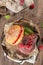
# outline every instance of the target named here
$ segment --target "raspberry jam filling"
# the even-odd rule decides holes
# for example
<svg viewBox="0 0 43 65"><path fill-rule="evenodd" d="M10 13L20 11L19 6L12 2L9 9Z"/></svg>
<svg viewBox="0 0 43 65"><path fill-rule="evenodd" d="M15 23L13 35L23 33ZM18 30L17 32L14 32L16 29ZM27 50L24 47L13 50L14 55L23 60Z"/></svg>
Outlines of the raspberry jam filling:
<svg viewBox="0 0 43 65"><path fill-rule="evenodd" d="M36 37L36 35L32 34L33 35L28 35L24 36L23 41L17 46L19 46L19 50L22 51L24 54L24 52L27 53L32 51L32 48L33 50L36 42L36 40L34 44L34 41ZM20 50L20 49L21 49L22 50Z"/></svg>

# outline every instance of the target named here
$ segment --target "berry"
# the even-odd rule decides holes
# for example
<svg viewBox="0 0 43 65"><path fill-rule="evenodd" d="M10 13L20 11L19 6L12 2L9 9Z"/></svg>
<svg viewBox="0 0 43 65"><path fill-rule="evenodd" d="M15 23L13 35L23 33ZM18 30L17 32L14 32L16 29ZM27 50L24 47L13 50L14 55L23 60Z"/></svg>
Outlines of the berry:
<svg viewBox="0 0 43 65"><path fill-rule="evenodd" d="M39 48L39 50L43 50L43 45L41 45L37 48Z"/></svg>
<svg viewBox="0 0 43 65"><path fill-rule="evenodd" d="M23 5L24 4L24 0L20 0L20 5Z"/></svg>
<svg viewBox="0 0 43 65"><path fill-rule="evenodd" d="M33 9L34 8L34 4L31 4L29 7L29 9Z"/></svg>

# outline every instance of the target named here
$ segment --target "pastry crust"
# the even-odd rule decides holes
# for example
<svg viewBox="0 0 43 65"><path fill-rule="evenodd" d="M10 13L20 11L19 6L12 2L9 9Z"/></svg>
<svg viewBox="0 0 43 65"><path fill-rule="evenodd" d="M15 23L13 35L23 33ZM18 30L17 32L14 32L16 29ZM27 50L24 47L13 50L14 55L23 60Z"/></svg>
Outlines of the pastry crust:
<svg viewBox="0 0 43 65"><path fill-rule="evenodd" d="M19 26L20 25L12 25L9 29L6 35L5 34L6 43L13 44L15 45L20 44L18 43L22 40L24 32L24 28Z"/></svg>

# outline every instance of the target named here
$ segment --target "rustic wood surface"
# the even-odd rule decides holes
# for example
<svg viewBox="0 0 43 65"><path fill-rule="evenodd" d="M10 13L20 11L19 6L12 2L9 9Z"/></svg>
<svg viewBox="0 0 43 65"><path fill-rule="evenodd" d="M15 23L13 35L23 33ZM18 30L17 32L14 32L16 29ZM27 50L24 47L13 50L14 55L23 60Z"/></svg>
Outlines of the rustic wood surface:
<svg viewBox="0 0 43 65"><path fill-rule="evenodd" d="M7 20L3 17L5 16L0 17L0 65L21 65L19 64L9 60L5 57L4 56L4 52L1 45L1 37L3 30L5 24L9 22L14 22L20 19L24 19L29 20L29 19L33 20L33 23L37 24L39 27L41 35L42 38L43 36L43 27L42 29L41 25L43 22L43 12L40 17L40 18L36 16L36 11L37 9L36 8L32 10L29 10L29 8L26 8L26 9L22 11L17 14L12 16L12 14L9 20ZM38 56L37 60L34 65L43 65L43 50L41 50ZM34 64L27 63L22 64L25 65L32 65ZM36 9L36 10L35 11L35 9Z"/></svg>

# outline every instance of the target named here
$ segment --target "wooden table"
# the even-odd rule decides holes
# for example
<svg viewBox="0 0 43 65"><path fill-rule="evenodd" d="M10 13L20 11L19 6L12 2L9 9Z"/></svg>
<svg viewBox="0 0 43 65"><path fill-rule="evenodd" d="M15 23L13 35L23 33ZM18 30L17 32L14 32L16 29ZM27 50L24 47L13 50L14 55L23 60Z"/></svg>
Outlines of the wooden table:
<svg viewBox="0 0 43 65"><path fill-rule="evenodd" d="M0 19L0 65L19 65L19 64L9 60L5 57L4 56L4 52L1 46L1 37L5 23L11 22L15 21L14 22L20 19L24 19L29 20L29 19L33 20L33 23L36 23L39 27L41 32L41 36L43 36L43 28L41 28L41 25L43 21L43 17L42 19L43 14L40 18L37 18L35 15L35 13L33 9L32 11L27 8L28 9L23 10L25 11L20 12L17 14L13 16L10 16L12 17L8 20L5 19L3 15ZM37 60L34 65L43 65L43 51L41 50L37 59ZM32 65L34 64L27 63L22 64L25 65Z"/></svg>

